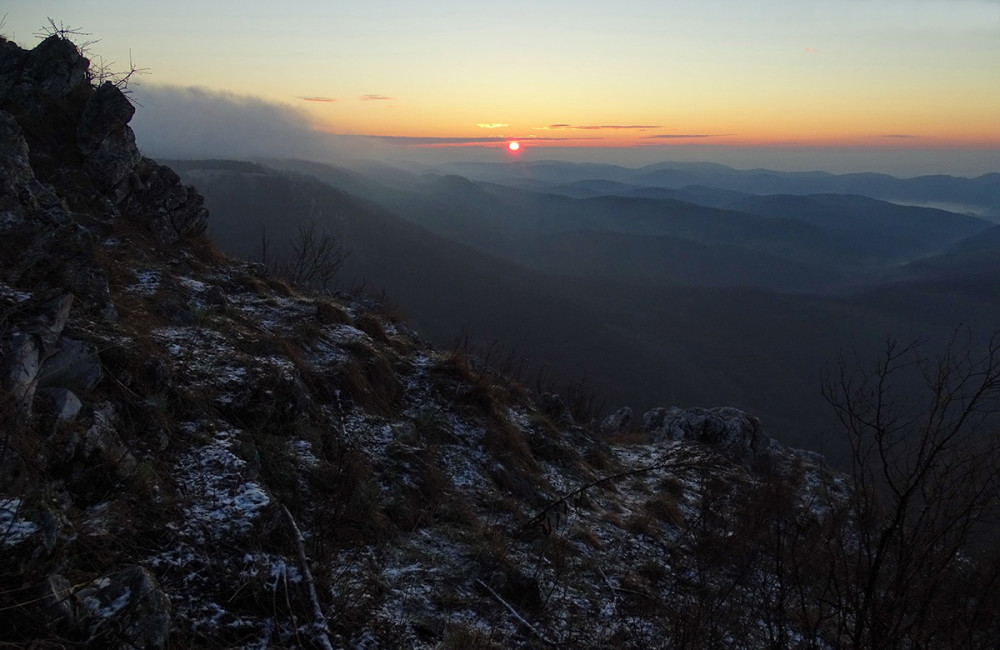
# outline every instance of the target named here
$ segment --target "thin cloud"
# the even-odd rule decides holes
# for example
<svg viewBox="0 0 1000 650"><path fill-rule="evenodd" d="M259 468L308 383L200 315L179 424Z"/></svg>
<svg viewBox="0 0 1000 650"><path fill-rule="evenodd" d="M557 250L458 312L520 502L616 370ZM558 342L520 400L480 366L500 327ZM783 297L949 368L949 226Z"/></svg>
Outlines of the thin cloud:
<svg viewBox="0 0 1000 650"><path fill-rule="evenodd" d="M646 136L647 139L696 139L703 138L726 137L736 135L729 133L725 133L721 134L663 134L650 136Z"/></svg>
<svg viewBox="0 0 1000 650"><path fill-rule="evenodd" d="M498 136L468 137L454 137L414 136L391 136L369 135L372 139L399 145L419 146L424 145L444 145L485 144L505 142L511 140L518 140L524 143L547 141L564 142L586 140L603 140L598 137L570 137L566 138L544 137L515 138Z"/></svg>
<svg viewBox="0 0 1000 650"><path fill-rule="evenodd" d="M899 139L914 139L922 137L920 136L908 134L883 134L878 137L886 138Z"/></svg>
<svg viewBox="0 0 1000 650"><path fill-rule="evenodd" d="M360 97L360 101L384 101L391 100L394 98L379 94L367 94Z"/></svg>
<svg viewBox="0 0 1000 650"><path fill-rule="evenodd" d="M488 129L501 128L509 126L507 123L477 123L476 127Z"/></svg>
<svg viewBox="0 0 1000 650"><path fill-rule="evenodd" d="M303 101L312 102L329 103L338 101L336 98L320 96L299 96L296 98Z"/></svg>
<svg viewBox="0 0 1000 650"><path fill-rule="evenodd" d="M641 130L661 128L659 125L579 125L561 124L554 124L544 127L536 127L536 130Z"/></svg>

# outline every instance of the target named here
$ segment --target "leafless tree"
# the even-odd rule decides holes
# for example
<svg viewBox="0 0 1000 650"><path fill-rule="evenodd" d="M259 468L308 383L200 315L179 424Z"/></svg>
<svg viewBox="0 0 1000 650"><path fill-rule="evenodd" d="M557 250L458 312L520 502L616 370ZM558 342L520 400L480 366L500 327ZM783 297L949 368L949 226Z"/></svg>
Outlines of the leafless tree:
<svg viewBox="0 0 1000 650"><path fill-rule="evenodd" d="M998 630L990 612L998 605L1000 562L994 538L1000 519L1000 334L995 334L981 354L975 354L968 334L956 334L939 359L924 358L920 344L902 345L890 338L876 364L867 368L840 363L825 381L824 394L836 412L849 443L853 486L843 513L842 525L826 546L832 580L821 598L837 610L837 636L854 647L987 647ZM913 379L923 387L914 392Z"/></svg>
<svg viewBox="0 0 1000 650"><path fill-rule="evenodd" d="M114 69L115 63L111 61L105 61L103 57L99 55L92 61L90 72L91 80L99 86L108 80L124 94L131 95L133 90L129 84L138 85L133 77L149 74L149 68L140 68L134 63L130 49L129 54L129 67L127 71L118 71Z"/></svg>
<svg viewBox="0 0 1000 650"><path fill-rule="evenodd" d="M49 17L46 24L39 31L35 33L36 37L44 39L53 36L57 36L62 39L69 40L73 40L78 50L86 56L90 48L100 40L89 40L77 43L83 37L92 35L91 33L82 31L82 29L66 25L60 21L58 22Z"/></svg>
<svg viewBox="0 0 1000 650"><path fill-rule="evenodd" d="M261 229L257 260L266 266L271 273L296 286L319 291L329 289L336 274L349 256L350 252L345 250L337 238L325 231L319 231L315 223L310 222L299 226L296 235L289 244L287 249L281 253L274 252L270 236L264 226Z"/></svg>

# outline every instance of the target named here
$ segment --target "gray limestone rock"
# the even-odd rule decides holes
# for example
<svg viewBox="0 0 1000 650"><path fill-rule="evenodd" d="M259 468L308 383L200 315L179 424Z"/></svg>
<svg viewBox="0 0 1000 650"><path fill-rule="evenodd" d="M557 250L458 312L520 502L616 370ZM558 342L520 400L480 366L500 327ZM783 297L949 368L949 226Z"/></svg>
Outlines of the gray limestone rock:
<svg viewBox="0 0 1000 650"><path fill-rule="evenodd" d="M56 423L67 422L73 421L79 414L82 408L82 404L80 400L71 390L64 388L47 388L39 391L39 398L43 400L47 405L50 416L53 417Z"/></svg>
<svg viewBox="0 0 1000 650"><path fill-rule="evenodd" d="M170 606L168 597L162 592L156 579L148 570L140 566L131 566L93 581L75 593L74 598L78 608L80 623L85 624L89 630L88 647L98 647L156 649L166 647L170 628Z"/></svg>
<svg viewBox="0 0 1000 650"><path fill-rule="evenodd" d="M606 435L612 436L626 431L631 424L633 417L633 412L631 408L626 406L619 409L607 417L601 424L601 432Z"/></svg>
<svg viewBox="0 0 1000 650"><path fill-rule="evenodd" d="M179 177L170 168L160 165L149 159L143 159L132 176L133 191L125 202L123 211L126 216L145 223L158 243L165 246L171 245L186 237L200 235L207 229L208 212L204 205L204 198L191 187L182 185Z"/></svg>
<svg viewBox="0 0 1000 650"><path fill-rule="evenodd" d="M24 418L30 418L32 404L45 361L53 354L68 319L73 300L72 295L65 295L50 301L42 306L33 322L27 324L21 329L13 333L0 347L0 385L13 396L18 413Z"/></svg>
<svg viewBox="0 0 1000 650"><path fill-rule="evenodd" d="M79 87L89 82L89 60L80 54L79 50L71 41L58 35L52 35L45 39L28 54L23 78L30 80L41 93L53 98L64 97Z"/></svg>
<svg viewBox="0 0 1000 650"><path fill-rule="evenodd" d="M84 167L103 190L115 191L135 170L142 158L136 145L134 133L127 125L136 110L124 94L110 82L104 82L90 97L83 111L77 129L77 143L80 150L86 156ZM126 187L114 193L118 199L128 191Z"/></svg>
<svg viewBox="0 0 1000 650"><path fill-rule="evenodd" d="M536 399L538 408L550 418L555 423L561 426L574 426L575 422L564 400L560 395L551 393L541 393Z"/></svg>
<svg viewBox="0 0 1000 650"><path fill-rule="evenodd" d="M35 178L29 162L29 150L20 127L12 116L4 111L0 111L0 210L9 209L15 205L21 205L26 189Z"/></svg>
<svg viewBox="0 0 1000 650"><path fill-rule="evenodd" d="M80 149L87 156L98 150L102 143L109 138L122 136L127 125L135 113L135 108L124 94L110 82L106 82L95 90L86 104L77 129L77 143Z"/></svg>
<svg viewBox="0 0 1000 650"><path fill-rule="evenodd" d="M103 372L98 352L92 344L74 339L63 337L58 342L42 366L39 378L39 385L47 388L52 387L64 388L82 393L87 393L94 389L103 377Z"/></svg>
<svg viewBox="0 0 1000 650"><path fill-rule="evenodd" d="M716 447L734 461L747 466L751 466L768 455L772 440L765 435L758 419L738 409L730 407L682 409L675 407L654 409L644 414L642 421L644 430L652 442L671 440L693 440Z"/></svg>
<svg viewBox="0 0 1000 650"><path fill-rule="evenodd" d="M67 458L75 457L85 459L92 465L100 465L107 468L117 479L127 479L133 474L138 466L138 461L124 444L117 430L117 420L114 407L109 403L104 403L94 409L93 423L82 437L75 437L67 450Z"/></svg>
<svg viewBox="0 0 1000 650"><path fill-rule="evenodd" d="M49 619L65 623L71 623L75 617L71 595L71 582L60 574L53 574L44 580L40 588L40 597L41 603Z"/></svg>

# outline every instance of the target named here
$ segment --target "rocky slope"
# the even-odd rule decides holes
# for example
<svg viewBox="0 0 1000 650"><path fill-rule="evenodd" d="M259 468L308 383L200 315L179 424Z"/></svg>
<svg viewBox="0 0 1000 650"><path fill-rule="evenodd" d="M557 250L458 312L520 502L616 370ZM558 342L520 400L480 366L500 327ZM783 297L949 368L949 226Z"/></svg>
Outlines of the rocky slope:
<svg viewBox="0 0 1000 650"><path fill-rule="evenodd" d="M842 644L825 606L823 582L797 565L795 600L782 559L814 557L825 536L813 535L845 501L845 483L808 454L789 450L765 437L755 418L734 409L655 409L636 422L624 409L598 428L579 425L558 395L534 395L461 352L433 349L404 324L381 315L375 303L297 292L253 264L223 258L203 236L207 215L198 194L167 169L141 156L127 124L133 109L114 83L93 85L86 60L70 42L55 34L30 51L0 40L0 415L3 425L0 449L0 644L6 647L294 647L411 648L608 647L838 647ZM795 550L791 557L774 550L775 532L787 531Z"/></svg>

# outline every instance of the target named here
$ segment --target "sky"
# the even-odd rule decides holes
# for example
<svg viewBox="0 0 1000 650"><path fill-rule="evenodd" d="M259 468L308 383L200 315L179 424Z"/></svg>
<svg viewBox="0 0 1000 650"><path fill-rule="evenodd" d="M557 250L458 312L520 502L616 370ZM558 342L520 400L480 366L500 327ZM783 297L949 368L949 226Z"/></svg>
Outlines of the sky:
<svg viewBox="0 0 1000 650"><path fill-rule="evenodd" d="M666 159L704 159L747 166L973 174L1000 170L1000 0L662 0L574 1L372 0L348 3L335 0L171 0L14 0L0 32L25 47L34 45L47 20L88 33L88 53L117 69L144 68L133 93L140 106L132 125L148 148L184 151L184 147L235 154L283 146L317 158L343 155L423 158L555 157L641 164ZM515 155L505 147L514 139L523 145Z"/></svg>

